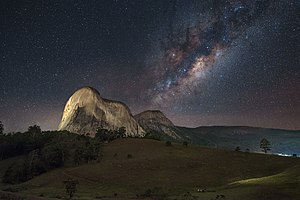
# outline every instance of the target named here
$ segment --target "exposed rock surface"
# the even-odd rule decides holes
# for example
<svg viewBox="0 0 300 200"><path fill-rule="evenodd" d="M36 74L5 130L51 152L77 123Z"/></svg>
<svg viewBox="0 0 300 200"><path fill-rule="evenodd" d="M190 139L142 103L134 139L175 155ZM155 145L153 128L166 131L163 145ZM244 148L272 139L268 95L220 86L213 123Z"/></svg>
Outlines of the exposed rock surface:
<svg viewBox="0 0 300 200"><path fill-rule="evenodd" d="M177 134L179 131L177 127L160 111L158 110L148 110L134 116L135 119L139 124L147 133L151 133L154 134L154 133L163 135L164 134L176 140L182 140L181 136Z"/></svg>
<svg viewBox="0 0 300 200"><path fill-rule="evenodd" d="M116 130L122 127L126 127L126 136L137 136L142 137L145 135L145 131L139 125L133 117L128 107L124 104L120 102L116 101L108 100L101 97L99 92L95 89L90 87L83 87L75 92L69 99L64 109L63 115L58 130L68 130L68 131L80 134L89 134L92 136L94 136L98 127L99 127L111 130Z"/></svg>

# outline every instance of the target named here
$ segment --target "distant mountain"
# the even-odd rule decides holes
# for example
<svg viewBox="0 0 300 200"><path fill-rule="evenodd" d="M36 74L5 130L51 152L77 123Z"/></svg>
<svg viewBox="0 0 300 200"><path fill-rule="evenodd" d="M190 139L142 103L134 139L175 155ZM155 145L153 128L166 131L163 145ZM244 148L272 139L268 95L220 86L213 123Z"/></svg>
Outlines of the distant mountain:
<svg viewBox="0 0 300 200"><path fill-rule="evenodd" d="M126 136L136 136L141 137L145 135L145 131L139 125L133 117L128 107L124 103L116 101L105 99L101 97L99 92L95 89L90 87L83 87L75 92L69 99L65 106L63 114L58 130L67 130L74 133L83 134L89 134L92 136L94 136L98 127L106 129L115 130L125 126L126 129Z"/></svg>
<svg viewBox="0 0 300 200"><path fill-rule="evenodd" d="M161 111L157 110L148 110L134 116L135 119L139 124L146 132L149 136L157 137L164 140L176 140L180 141L184 139L178 134L180 131Z"/></svg>
<svg viewBox="0 0 300 200"><path fill-rule="evenodd" d="M196 144L208 146L221 148L234 149L239 146L243 152L248 148L251 152L261 152L260 147L260 141L264 138L270 141L272 147L271 149L271 153L278 154L285 154L290 155L295 154L300 155L300 131L295 131L275 129L262 128L239 126L212 126L210 127L201 127L193 128L177 127L180 131L178 134L182 137L191 142L192 144Z"/></svg>

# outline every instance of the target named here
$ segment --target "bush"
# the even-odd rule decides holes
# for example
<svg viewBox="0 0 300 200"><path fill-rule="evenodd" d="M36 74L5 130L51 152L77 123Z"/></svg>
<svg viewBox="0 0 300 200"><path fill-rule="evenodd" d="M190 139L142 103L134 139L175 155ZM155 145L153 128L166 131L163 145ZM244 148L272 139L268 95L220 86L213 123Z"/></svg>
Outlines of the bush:
<svg viewBox="0 0 300 200"><path fill-rule="evenodd" d="M184 141L182 144L184 144L182 145L187 147L188 146L188 142Z"/></svg>
<svg viewBox="0 0 300 200"><path fill-rule="evenodd" d="M241 149L238 145L235 149L236 152L237 150L237 152L241 151Z"/></svg>
<svg viewBox="0 0 300 200"><path fill-rule="evenodd" d="M78 180L70 179L70 178L62 182L65 184L66 193L69 195L70 200L74 195L74 194L77 190L77 186L79 183L79 181Z"/></svg>
<svg viewBox="0 0 300 200"><path fill-rule="evenodd" d="M171 141L166 141L165 145L168 146L172 146L172 145Z"/></svg>
<svg viewBox="0 0 300 200"><path fill-rule="evenodd" d="M25 163L28 176L29 179L34 178L32 177L37 176L47 171L47 167L43 158L42 158L40 150L37 149L29 153L29 154L25 160Z"/></svg>
<svg viewBox="0 0 300 200"><path fill-rule="evenodd" d="M49 169L61 167L63 165L66 158L67 152L66 148L65 150L62 144L49 144L42 149L42 155Z"/></svg>
<svg viewBox="0 0 300 200"><path fill-rule="evenodd" d="M124 127L122 127L117 130L112 130L104 129L100 127L99 127L96 132L95 137L96 138L102 142L110 142L116 139L121 138L126 136L126 128Z"/></svg>
<svg viewBox="0 0 300 200"><path fill-rule="evenodd" d="M98 142L91 141L87 141L85 144L85 146L78 146L75 150L74 157L74 161L76 165L78 165L82 163L88 163L92 161L94 161L100 158L101 157L100 150L100 143Z"/></svg>
<svg viewBox="0 0 300 200"><path fill-rule="evenodd" d="M143 138L147 139L151 139L159 141L163 140L161 138L160 133L154 132L149 132L151 133L146 133L146 134Z"/></svg>
<svg viewBox="0 0 300 200"><path fill-rule="evenodd" d="M166 199L167 195L162 189L163 188L155 187L154 188L148 189L144 192L145 193L140 196L144 197L148 197L155 200L162 200Z"/></svg>
<svg viewBox="0 0 300 200"><path fill-rule="evenodd" d="M0 134L3 134L4 128L4 126L0 120Z"/></svg>
<svg viewBox="0 0 300 200"><path fill-rule="evenodd" d="M127 154L127 158L129 159L133 158L132 154Z"/></svg>
<svg viewBox="0 0 300 200"><path fill-rule="evenodd" d="M196 199L196 196L194 196L189 192L185 192L187 193L183 194L183 199L186 200L192 200Z"/></svg>
<svg viewBox="0 0 300 200"><path fill-rule="evenodd" d="M2 180L4 183L15 184L23 182L29 180L26 167L25 162L24 160L17 160L19 161L15 162L9 166L9 167L5 172Z"/></svg>

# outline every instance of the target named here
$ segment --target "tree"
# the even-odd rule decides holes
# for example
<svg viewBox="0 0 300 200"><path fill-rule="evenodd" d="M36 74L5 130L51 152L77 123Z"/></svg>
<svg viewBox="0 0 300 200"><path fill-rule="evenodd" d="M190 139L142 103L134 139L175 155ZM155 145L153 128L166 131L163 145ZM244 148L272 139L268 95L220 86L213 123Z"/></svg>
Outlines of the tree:
<svg viewBox="0 0 300 200"><path fill-rule="evenodd" d="M124 127L122 127L116 130L110 130L104 129L100 127L97 130L96 135L95 133L95 138L96 138L103 142L109 142L115 140L115 139L124 137L126 133L126 128Z"/></svg>
<svg viewBox="0 0 300 200"><path fill-rule="evenodd" d="M27 172L28 172L27 167L24 160L22 159L20 159L15 162L11 164L5 172L2 178L2 180L5 184L6 183L14 184L26 181L30 179Z"/></svg>
<svg viewBox="0 0 300 200"><path fill-rule="evenodd" d="M71 199L74 195L74 194L77 190L77 186L79 183L79 181L78 180L70 179L70 178L62 182L65 184L66 193L69 195L69 199Z"/></svg>
<svg viewBox="0 0 300 200"><path fill-rule="evenodd" d="M100 153L101 146L99 141L95 141L91 139L87 141L86 141L85 145L78 146L75 150L74 157L74 161L77 166L83 162L88 163L91 161L99 160L101 157L101 151Z"/></svg>
<svg viewBox="0 0 300 200"><path fill-rule="evenodd" d="M117 137L120 138L124 137L126 133L126 128L124 127L122 127L118 129L117 134L118 134Z"/></svg>
<svg viewBox="0 0 300 200"><path fill-rule="evenodd" d="M165 145L168 146L172 146L172 145L171 141L166 141Z"/></svg>
<svg viewBox="0 0 300 200"><path fill-rule="evenodd" d="M187 147L188 146L188 142L184 141L183 144L183 146Z"/></svg>
<svg viewBox="0 0 300 200"><path fill-rule="evenodd" d="M97 130L96 135L95 133L95 138L99 139L104 142L104 141L108 141L109 137L108 139L109 135L109 130L105 129L99 127Z"/></svg>
<svg viewBox="0 0 300 200"><path fill-rule="evenodd" d="M3 134L4 128L4 124L3 126L2 121L0 121L0 134Z"/></svg>
<svg viewBox="0 0 300 200"><path fill-rule="evenodd" d="M142 193L142 197L150 197L151 199L158 200L162 200L166 199L167 195L168 194L164 192L162 188L158 187L153 187L155 188L150 188L145 191L143 195Z"/></svg>
<svg viewBox="0 0 300 200"><path fill-rule="evenodd" d="M87 142L85 148L83 152L83 157L87 164L88 163L91 162L89 161L97 160L99 156L100 146L100 144L95 143L91 141L89 142Z"/></svg>
<svg viewBox="0 0 300 200"><path fill-rule="evenodd" d="M271 145L269 141L265 138L263 138L260 143L260 147L264 153L268 153L266 152L271 150Z"/></svg>
<svg viewBox="0 0 300 200"><path fill-rule="evenodd" d="M49 169L61 167L63 165L67 155L68 154L67 149L65 149L63 145L59 143L52 143L50 144L49 144L43 148L41 153Z"/></svg>
<svg viewBox="0 0 300 200"><path fill-rule="evenodd" d="M45 172L46 172L46 168L45 163L41 156L40 151L41 150L37 149L30 152L25 160L25 162L28 178L29 179L33 178L33 177L41 174Z"/></svg>
<svg viewBox="0 0 300 200"><path fill-rule="evenodd" d="M37 137L36 136L41 134L42 132L40 126L36 125L32 125L34 126L30 126L28 127L28 131L33 137Z"/></svg>
<svg viewBox="0 0 300 200"><path fill-rule="evenodd" d="M74 161L76 165L79 165L84 159L84 154L85 148L82 146L78 146L75 150L74 157Z"/></svg>

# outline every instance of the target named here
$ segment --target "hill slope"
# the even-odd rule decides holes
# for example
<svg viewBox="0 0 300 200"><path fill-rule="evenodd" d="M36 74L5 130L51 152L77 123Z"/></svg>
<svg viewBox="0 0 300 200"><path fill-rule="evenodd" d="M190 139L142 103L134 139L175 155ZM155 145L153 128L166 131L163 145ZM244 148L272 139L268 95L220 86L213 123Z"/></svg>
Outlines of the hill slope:
<svg viewBox="0 0 300 200"><path fill-rule="evenodd" d="M103 151L103 160L99 163L88 164L72 168L65 168L49 172L20 185L14 186L14 188L19 188L20 194L28 194L41 195L51 197L61 197L65 196L64 187L62 181L70 177L76 179L80 182L76 196L77 199L89 199L93 198L114 199L114 193L118 194L119 199L129 199L134 197L138 194L142 194L148 189L155 187L159 187L171 198L183 199L182 195L188 191L199 199L211 199L220 194L225 195L227 199L243 199L247 200L276 199L299 199L300 195L300 181L300 159L259 154L228 151L219 149L194 146L190 146L186 147L179 144L174 144L169 147L162 142L152 140L140 139L119 139L104 146ZM200 193L196 192L197 188L207 188L208 192Z"/></svg>

